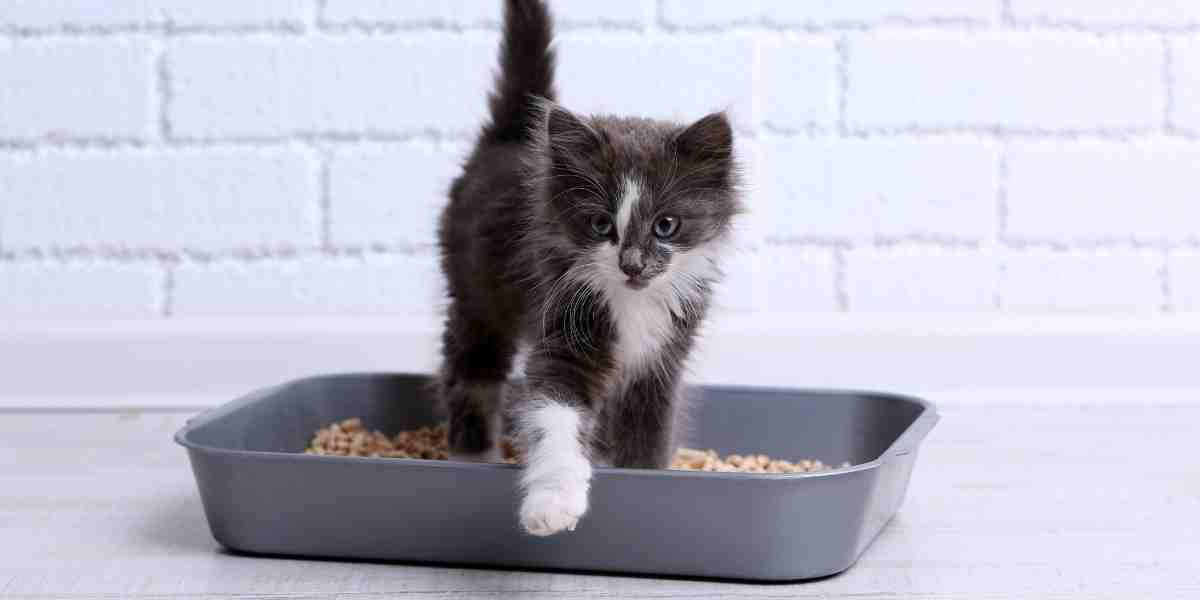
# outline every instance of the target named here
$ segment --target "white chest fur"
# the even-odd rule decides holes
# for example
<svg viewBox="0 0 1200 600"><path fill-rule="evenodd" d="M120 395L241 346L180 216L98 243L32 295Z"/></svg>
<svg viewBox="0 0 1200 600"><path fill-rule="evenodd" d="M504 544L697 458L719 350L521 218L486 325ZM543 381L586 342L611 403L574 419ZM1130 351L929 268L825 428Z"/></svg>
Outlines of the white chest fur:
<svg viewBox="0 0 1200 600"><path fill-rule="evenodd" d="M611 316L616 326L617 334L615 349L616 360L626 372L638 372L650 366L657 358L664 345L672 336L675 328L669 301L653 289L631 290L621 283L605 291Z"/></svg>
<svg viewBox="0 0 1200 600"><path fill-rule="evenodd" d="M623 273L618 268L616 245L606 244L596 250L593 271L588 275L589 283L599 288L607 306L617 334L613 349L617 363L628 374L640 372L655 365L664 346L677 334L674 316L684 316L700 304L703 292L697 282L715 280L716 268L712 255L697 251L677 253L666 272L655 278L646 288L638 290L627 287Z"/></svg>

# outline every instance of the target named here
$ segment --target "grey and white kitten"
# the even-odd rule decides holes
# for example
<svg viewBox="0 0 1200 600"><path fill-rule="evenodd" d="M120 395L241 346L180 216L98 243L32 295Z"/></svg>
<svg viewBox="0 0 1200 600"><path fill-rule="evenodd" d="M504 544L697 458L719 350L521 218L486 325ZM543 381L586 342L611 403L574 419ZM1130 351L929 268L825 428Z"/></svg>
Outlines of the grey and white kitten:
<svg viewBox="0 0 1200 600"><path fill-rule="evenodd" d="M669 460L681 389L681 371L706 312L735 215L740 212L730 124L723 113L715 113L687 126L646 119L575 115L554 103L551 17L542 1L507 0L496 89L489 99L490 117L460 175L454 182L440 224L440 250L451 297L445 324L439 391L450 414L450 446L454 457L485 460L496 458L501 413L506 411L523 456L521 526L532 535L547 535L573 529L586 510L593 463L636 468L663 468ZM529 347L525 386L505 404L503 388L520 345Z"/></svg>

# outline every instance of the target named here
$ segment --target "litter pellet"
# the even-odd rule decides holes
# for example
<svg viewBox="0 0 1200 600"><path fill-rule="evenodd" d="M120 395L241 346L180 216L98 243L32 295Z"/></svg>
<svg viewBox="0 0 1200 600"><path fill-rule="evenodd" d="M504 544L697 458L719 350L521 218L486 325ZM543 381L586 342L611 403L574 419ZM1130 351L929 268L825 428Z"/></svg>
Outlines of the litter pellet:
<svg viewBox="0 0 1200 600"><path fill-rule="evenodd" d="M305 453L319 455L426 459L443 460L449 459L446 424L441 424L402 432L390 437L378 431L364 429L361 419L351 418L323 427L315 433ZM806 459L795 462L770 458L762 454L743 455L733 454L723 457L713 450L678 448L669 469L721 472L780 473L810 473L834 469L819 460ZM505 463L518 463L517 451L509 438L502 438L500 445ZM841 467L849 467L850 463L843 463Z"/></svg>

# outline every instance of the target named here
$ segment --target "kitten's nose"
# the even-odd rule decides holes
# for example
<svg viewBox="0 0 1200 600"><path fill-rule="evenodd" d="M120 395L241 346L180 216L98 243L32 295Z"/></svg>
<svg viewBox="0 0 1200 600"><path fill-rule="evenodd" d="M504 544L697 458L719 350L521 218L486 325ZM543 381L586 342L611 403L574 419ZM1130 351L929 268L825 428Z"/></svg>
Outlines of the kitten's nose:
<svg viewBox="0 0 1200 600"><path fill-rule="evenodd" d="M624 274L631 278L636 278L641 276L644 271L645 267L640 250L635 248L628 248L621 251L620 256L620 268Z"/></svg>

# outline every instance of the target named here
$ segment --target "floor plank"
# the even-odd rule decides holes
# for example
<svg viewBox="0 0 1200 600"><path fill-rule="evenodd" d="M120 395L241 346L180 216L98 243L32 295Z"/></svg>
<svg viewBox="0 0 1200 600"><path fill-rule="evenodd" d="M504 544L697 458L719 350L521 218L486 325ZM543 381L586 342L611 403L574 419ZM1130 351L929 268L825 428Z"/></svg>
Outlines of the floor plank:
<svg viewBox="0 0 1200 600"><path fill-rule="evenodd" d="M1084 398L1065 403L1059 390L1054 401L1025 397L1020 404L963 401L942 406L943 419L924 446L905 507L853 569L838 577L800 584L768 585L672 579L247 557L221 552L209 535L184 452L170 440L187 415L170 413L0 414L0 596L7 598L319 598L497 598L520 597L614 598L806 598L849 597L867 599L1200 597L1200 471L1195 462L1200 405L1089 404Z"/></svg>

